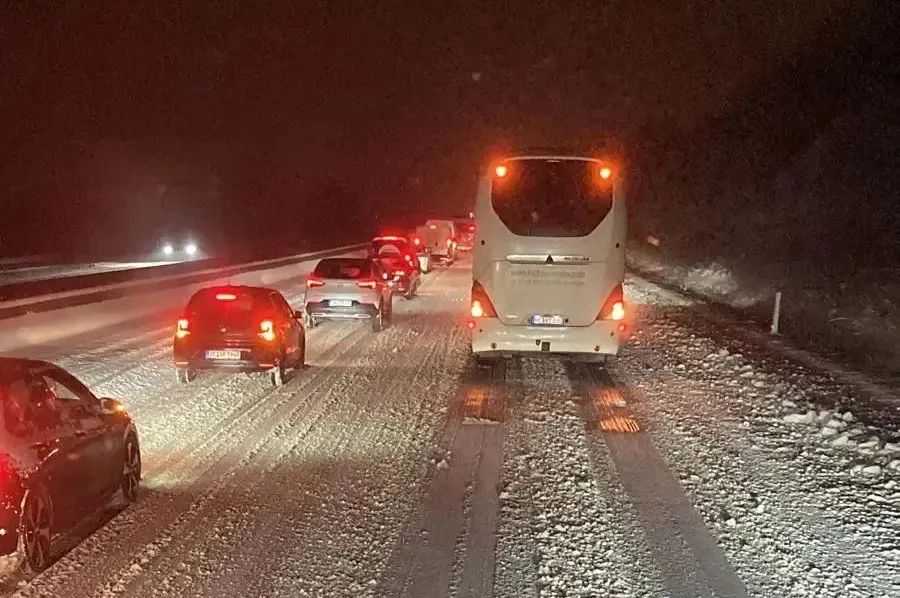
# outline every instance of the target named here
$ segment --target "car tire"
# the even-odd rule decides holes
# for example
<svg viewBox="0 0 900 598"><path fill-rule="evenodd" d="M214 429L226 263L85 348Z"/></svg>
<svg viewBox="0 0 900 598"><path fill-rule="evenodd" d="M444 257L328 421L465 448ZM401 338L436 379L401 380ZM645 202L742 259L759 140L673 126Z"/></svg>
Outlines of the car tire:
<svg viewBox="0 0 900 598"><path fill-rule="evenodd" d="M275 366L269 371L270 382L273 387L278 388L284 386L287 380L287 376L284 359L279 359Z"/></svg>
<svg viewBox="0 0 900 598"><path fill-rule="evenodd" d="M18 546L18 551L21 558L21 570L28 575L33 575L45 570L51 563L51 544L53 524L53 507L48 493L40 486L36 486L26 491L22 504L18 533L19 537Z"/></svg>
<svg viewBox="0 0 900 598"><path fill-rule="evenodd" d="M306 366L306 341L305 334L302 334L300 341L300 345L298 349L298 355L295 366L296 369L304 369Z"/></svg>
<svg viewBox="0 0 900 598"><path fill-rule="evenodd" d="M176 377L177 381L181 384L187 384L191 382L195 377L195 372L188 368L176 368Z"/></svg>
<svg viewBox="0 0 900 598"><path fill-rule="evenodd" d="M123 466L122 479L120 485L122 497L127 504L134 503L137 499L142 472L142 462L139 444L135 435L129 435L125 443L125 456Z"/></svg>
<svg viewBox="0 0 900 598"><path fill-rule="evenodd" d="M380 304L377 312L375 316L371 318L372 331L376 333L381 332L384 328L384 305Z"/></svg>

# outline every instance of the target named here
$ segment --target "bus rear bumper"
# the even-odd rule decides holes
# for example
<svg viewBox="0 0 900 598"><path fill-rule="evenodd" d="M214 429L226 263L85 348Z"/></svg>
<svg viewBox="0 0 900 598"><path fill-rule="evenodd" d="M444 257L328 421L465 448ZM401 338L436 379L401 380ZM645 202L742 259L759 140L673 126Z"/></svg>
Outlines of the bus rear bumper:
<svg viewBox="0 0 900 598"><path fill-rule="evenodd" d="M620 329L621 322L604 320L582 327L557 327L511 326L504 325L497 318L483 318L475 321L472 331L472 352L479 356L488 357L527 353L559 355L617 355L624 331Z"/></svg>

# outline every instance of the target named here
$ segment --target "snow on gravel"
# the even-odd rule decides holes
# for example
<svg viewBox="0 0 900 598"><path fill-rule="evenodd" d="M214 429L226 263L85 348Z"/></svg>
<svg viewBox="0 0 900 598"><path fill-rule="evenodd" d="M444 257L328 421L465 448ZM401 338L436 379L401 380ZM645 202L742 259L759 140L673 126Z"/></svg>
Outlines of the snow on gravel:
<svg viewBox="0 0 900 598"><path fill-rule="evenodd" d="M636 415L647 424L655 443L681 480L696 508L719 536L721 545L754 596L900 596L900 499L897 430L860 423L854 411L861 408L851 388L833 381L829 376L780 359L758 359L758 349L721 339L702 317L692 317L692 311L703 306L659 304L641 308L639 329L619 361L616 373L636 391ZM629 292L640 301L667 295L665 291L648 290L644 281L640 289L630 285Z"/></svg>

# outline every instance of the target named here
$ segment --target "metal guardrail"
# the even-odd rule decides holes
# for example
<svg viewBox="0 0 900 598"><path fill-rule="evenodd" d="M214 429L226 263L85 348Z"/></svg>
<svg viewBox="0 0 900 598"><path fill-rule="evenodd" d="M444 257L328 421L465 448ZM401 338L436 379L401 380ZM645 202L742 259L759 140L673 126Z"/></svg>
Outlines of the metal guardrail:
<svg viewBox="0 0 900 598"><path fill-rule="evenodd" d="M369 244L361 243L277 258L210 267L213 260L190 262L133 270L95 274L43 281L33 281L0 287L0 319L7 319L30 313L41 312L102 301L140 293L164 289L261 270L281 267L314 259L336 255L365 248Z"/></svg>

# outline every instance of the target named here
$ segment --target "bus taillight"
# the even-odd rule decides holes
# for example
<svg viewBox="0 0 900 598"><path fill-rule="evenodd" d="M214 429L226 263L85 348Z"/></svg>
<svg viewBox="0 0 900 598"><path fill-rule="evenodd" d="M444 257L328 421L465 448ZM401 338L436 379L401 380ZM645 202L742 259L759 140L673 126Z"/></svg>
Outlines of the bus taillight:
<svg viewBox="0 0 900 598"><path fill-rule="evenodd" d="M621 282L615 286L603 305L597 318L599 320L609 320L620 321L625 319L625 310L623 288Z"/></svg>
<svg viewBox="0 0 900 598"><path fill-rule="evenodd" d="M473 318L492 317L497 317L496 311L488 295L480 283L476 281L472 285L470 310L470 314Z"/></svg>

